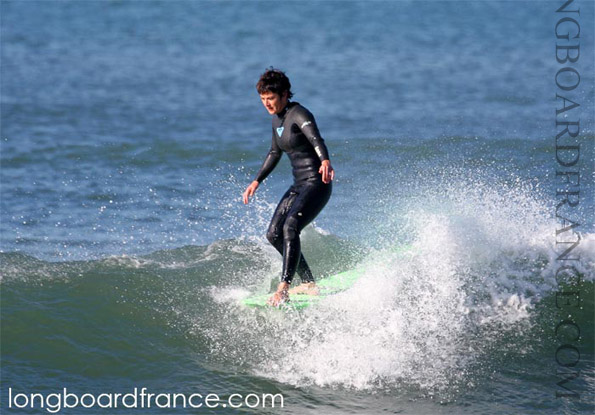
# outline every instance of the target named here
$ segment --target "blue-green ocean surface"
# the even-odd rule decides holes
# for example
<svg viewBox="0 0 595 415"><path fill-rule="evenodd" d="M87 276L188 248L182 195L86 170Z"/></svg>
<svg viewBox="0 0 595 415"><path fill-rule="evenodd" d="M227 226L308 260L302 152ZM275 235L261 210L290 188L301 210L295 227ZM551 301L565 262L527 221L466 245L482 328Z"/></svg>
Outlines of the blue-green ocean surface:
<svg viewBox="0 0 595 415"><path fill-rule="evenodd" d="M1 45L0 220L1 358L0 412L10 414L56 413L239 414L592 414L595 407L594 296L595 258L594 195L594 2L575 0L566 7L581 13L555 12L567 1L309 1L299 2L223 1L0 1ZM281 271L281 258L263 237L274 207L292 180L286 156L246 207L240 196L256 173L271 143L270 119L253 87L261 73L271 65L285 70L293 83L294 99L312 111L329 148L336 178L330 204L302 234L302 251L319 277L361 266L367 270L353 288L303 312L260 311L240 306L241 299L274 287ZM69 408L54 395L65 390L77 396L138 393L218 394L228 406L194 408L168 405L164 396L149 408L130 398L115 407L106 397L93 405ZM246 395L282 394L284 407L231 408L227 399L234 394ZM557 32L579 33L580 57L576 62L558 63L555 44L571 44L556 37L556 23L565 17ZM556 153L556 134L578 119L563 143L580 145L579 152ZM581 83L570 91L574 72L555 73L566 66L575 68ZM556 109L580 104L556 115Z"/></svg>

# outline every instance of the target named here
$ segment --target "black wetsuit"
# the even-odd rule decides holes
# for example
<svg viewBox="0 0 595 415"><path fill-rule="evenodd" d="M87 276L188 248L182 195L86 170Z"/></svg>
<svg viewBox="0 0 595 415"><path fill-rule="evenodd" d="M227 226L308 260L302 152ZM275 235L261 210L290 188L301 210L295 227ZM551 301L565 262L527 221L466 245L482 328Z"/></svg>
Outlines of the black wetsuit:
<svg viewBox="0 0 595 415"><path fill-rule="evenodd" d="M319 170L322 161L329 159L328 152L312 114L298 103L290 102L283 111L273 116L272 143L271 148L256 178L257 182L262 182L278 164L283 152L288 154L293 169L294 183L284 195L276 208L267 232L267 239L283 256L283 269L281 280L290 284L296 271L304 282L313 282L314 278L301 252L299 235L303 228L313 220L328 202L332 191L332 183L324 184Z"/></svg>

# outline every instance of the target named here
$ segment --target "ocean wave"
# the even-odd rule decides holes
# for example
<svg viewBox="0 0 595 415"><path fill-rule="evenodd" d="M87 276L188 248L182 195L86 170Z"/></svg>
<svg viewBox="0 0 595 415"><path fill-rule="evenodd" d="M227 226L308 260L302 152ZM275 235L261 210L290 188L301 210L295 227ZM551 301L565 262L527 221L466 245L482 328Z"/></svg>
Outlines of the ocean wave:
<svg viewBox="0 0 595 415"><path fill-rule="evenodd" d="M529 355L546 356L546 349L554 343L546 335L560 318L559 311L550 305L563 285L556 280L557 252L553 235L557 223L549 217L536 189L522 183L482 185L479 179L452 180L409 200L405 208L392 213L401 220L389 220L369 246L353 243L310 225L302 234L304 251L317 275L328 275L360 265L366 270L354 287L302 312L258 311L241 306L239 300L253 293L269 292L277 283L282 257L261 237L248 236L216 241L210 244L167 249L140 256L112 256L90 261L47 262L20 253L2 253L3 315L8 315L2 336L18 343L28 340L30 331L43 326L60 334L66 321L78 329L65 337L90 335L84 328L91 323L100 334L109 331L111 318L121 319L122 330L110 334L113 344L106 346L115 354L126 352L116 345L132 343L126 331L161 333L181 346L195 351L207 361L225 366L233 365L245 373L292 385L343 388L365 391L406 390L447 400L456 398L459 391L471 389L508 359L520 359ZM593 292L595 234L585 233L576 253L582 259L575 265L582 280L578 288L587 294ZM593 303L585 300L584 311L576 316L577 324L587 328L592 322ZM33 324L24 331L19 320L24 301L30 304ZM389 241L391 234L396 236L379 249L375 246L378 240ZM70 343L62 352L74 353L77 346ZM594 335L585 328L587 347ZM69 313L65 314L54 303L63 303ZM405 251L396 249L404 244L411 247ZM266 209L255 213L264 218ZM51 336L37 341L43 345Z"/></svg>

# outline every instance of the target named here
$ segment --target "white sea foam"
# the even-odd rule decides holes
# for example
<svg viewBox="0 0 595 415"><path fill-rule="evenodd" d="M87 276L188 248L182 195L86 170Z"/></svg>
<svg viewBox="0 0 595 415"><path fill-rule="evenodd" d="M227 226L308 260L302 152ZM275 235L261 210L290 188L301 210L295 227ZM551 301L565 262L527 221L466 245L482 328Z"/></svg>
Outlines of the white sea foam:
<svg viewBox="0 0 595 415"><path fill-rule="evenodd" d="M536 305L555 289L555 222L535 190L529 185L485 185L471 178L466 181L448 181L427 188L421 197L395 212L402 220L387 223L406 223L407 229L398 229L398 235L408 235L411 249L398 250L399 243L371 252L363 262L366 272L354 287L302 312L256 312L236 307L237 301L246 291L211 292L214 302L231 305L218 322L227 329L210 331L215 353L245 362L259 375L294 385L311 385L353 388L359 390L373 390L411 385L430 394L465 387L476 381L472 373L511 334L530 330L534 322L532 318ZM585 234L579 252L583 259L579 267L587 279L593 280L593 234ZM271 266L279 263L279 254L262 246Z"/></svg>
<svg viewBox="0 0 595 415"><path fill-rule="evenodd" d="M250 291L246 289L239 288L235 288L219 287L213 286L208 288L209 293L211 297L217 303L221 304L225 303L236 302L250 295Z"/></svg>
<svg viewBox="0 0 595 415"><path fill-rule="evenodd" d="M482 348L519 324L531 325L530 316L535 304L555 286L553 278L554 240L552 236L556 226L532 190L520 186L485 186L475 182L468 186L454 185L426 195L429 200L428 206L413 206L407 213L413 249L404 253L396 253L390 248L372 255L367 259L366 273L351 290L326 301L319 307L308 310L297 318L290 316L282 327L283 335L263 339L264 348L270 357L257 364L256 371L262 375L293 384L340 385L361 390L404 383L417 385L428 390L445 389L460 381L471 382L466 372L482 358ZM587 235L581 250L584 254L583 269L592 280L592 273L586 269L593 261L587 245L594 243L592 235ZM473 337L479 333L485 337L480 341Z"/></svg>
<svg viewBox="0 0 595 415"><path fill-rule="evenodd" d="M464 338L468 309L465 304L462 276L457 275L452 258L454 253L447 228L441 220L435 220L427 226L425 235L421 236L412 253L403 254L387 252L377 255L367 267L367 272L352 290L331 298L320 307L303 314L301 319L288 322L286 336L277 346L295 358L283 360L283 365L276 365L277 355L267 362L274 371L260 370L261 374L272 376L281 381L295 384L340 385L362 389L374 388L383 385L389 386L398 381L423 385L429 381L434 386L448 383L450 372L460 366L460 338ZM436 368L435 373L428 377L427 371Z"/></svg>

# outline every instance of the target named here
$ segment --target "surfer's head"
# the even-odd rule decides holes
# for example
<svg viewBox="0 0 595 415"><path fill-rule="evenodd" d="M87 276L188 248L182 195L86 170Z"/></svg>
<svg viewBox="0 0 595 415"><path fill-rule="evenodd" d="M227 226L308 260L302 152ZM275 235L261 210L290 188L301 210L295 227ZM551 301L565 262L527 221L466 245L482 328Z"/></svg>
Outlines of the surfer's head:
<svg viewBox="0 0 595 415"><path fill-rule="evenodd" d="M261 75L256 87L262 102L265 107L270 114L278 114L286 107L288 100L294 95L291 91L291 85L289 80L285 73L272 67Z"/></svg>
<svg viewBox="0 0 595 415"><path fill-rule="evenodd" d="M277 94L282 97L287 93L287 99L291 99L293 95L291 91L291 84L288 78L283 71L271 67L262 74L256 86L257 91L261 95L268 92L272 92Z"/></svg>

